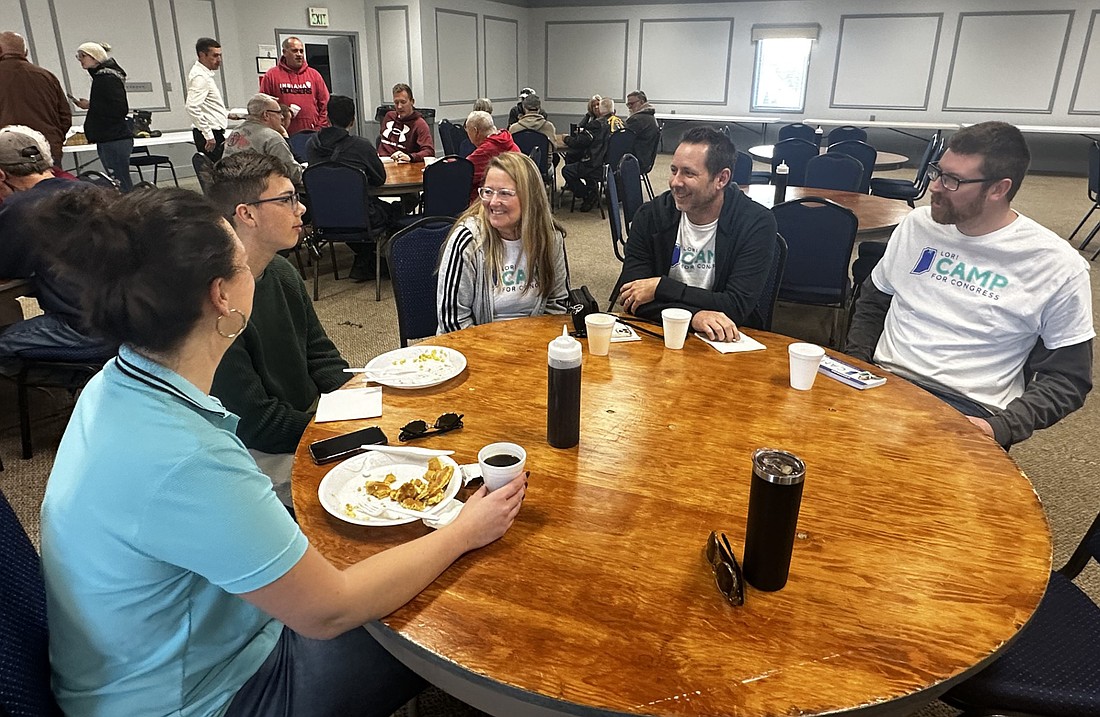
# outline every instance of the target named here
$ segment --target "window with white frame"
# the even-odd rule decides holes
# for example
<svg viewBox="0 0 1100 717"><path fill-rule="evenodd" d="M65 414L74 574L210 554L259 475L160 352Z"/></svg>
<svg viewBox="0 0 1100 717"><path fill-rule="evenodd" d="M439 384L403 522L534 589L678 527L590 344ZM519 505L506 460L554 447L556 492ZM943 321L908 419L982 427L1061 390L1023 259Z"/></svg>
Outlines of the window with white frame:
<svg viewBox="0 0 1100 717"><path fill-rule="evenodd" d="M764 26L758 25L753 27L752 38L756 46L751 105L751 110L802 112L804 108L811 49L819 30L818 25L800 26Z"/></svg>

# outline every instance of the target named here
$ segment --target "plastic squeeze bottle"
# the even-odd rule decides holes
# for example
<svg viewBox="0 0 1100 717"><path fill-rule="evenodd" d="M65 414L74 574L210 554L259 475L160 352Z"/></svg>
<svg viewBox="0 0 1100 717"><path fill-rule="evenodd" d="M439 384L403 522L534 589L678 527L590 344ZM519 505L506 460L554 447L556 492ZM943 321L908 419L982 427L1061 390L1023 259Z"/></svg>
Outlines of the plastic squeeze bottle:
<svg viewBox="0 0 1100 717"><path fill-rule="evenodd" d="M557 337L548 344L548 383L547 438L549 445L556 448L569 448L578 445L580 422L581 368L582 351L581 344L568 334L568 326L565 325L561 336Z"/></svg>
<svg viewBox="0 0 1100 717"><path fill-rule="evenodd" d="M789 168L785 163L785 161L781 161L780 165L775 169L775 191L773 204L779 204L785 201L786 190L788 182Z"/></svg>

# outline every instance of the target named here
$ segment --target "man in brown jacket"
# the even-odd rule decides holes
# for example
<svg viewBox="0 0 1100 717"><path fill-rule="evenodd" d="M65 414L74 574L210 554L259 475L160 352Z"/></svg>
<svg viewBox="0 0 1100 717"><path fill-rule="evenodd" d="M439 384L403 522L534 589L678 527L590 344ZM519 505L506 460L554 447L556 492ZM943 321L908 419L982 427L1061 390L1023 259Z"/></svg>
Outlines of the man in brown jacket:
<svg viewBox="0 0 1100 717"><path fill-rule="evenodd" d="M56 165L60 166L64 139L71 125L71 109L60 84L56 77L45 69L28 62L26 44L23 37L13 32L0 32L0 126L15 125L24 125L40 131L47 139Z"/></svg>

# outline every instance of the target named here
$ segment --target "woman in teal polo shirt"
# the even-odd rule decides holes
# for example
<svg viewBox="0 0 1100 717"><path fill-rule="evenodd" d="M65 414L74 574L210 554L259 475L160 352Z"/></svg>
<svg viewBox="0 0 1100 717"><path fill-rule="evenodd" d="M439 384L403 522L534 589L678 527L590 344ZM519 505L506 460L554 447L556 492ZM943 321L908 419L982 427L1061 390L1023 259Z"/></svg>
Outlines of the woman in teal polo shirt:
<svg viewBox="0 0 1100 717"><path fill-rule="evenodd" d="M149 715L390 714L420 688L420 681L374 643L360 625L388 614L419 592L463 553L499 538L515 520L525 490L522 478L504 490L474 495L452 525L340 571L312 548L234 433L237 418L207 393L221 356L247 323L255 285L243 246L213 206L196 193L173 189L118 195L95 192L62 193L44 201L38 214L51 252L81 286L89 326L122 348L82 393L59 448L42 507L42 558L47 590L54 691L66 715Z"/></svg>

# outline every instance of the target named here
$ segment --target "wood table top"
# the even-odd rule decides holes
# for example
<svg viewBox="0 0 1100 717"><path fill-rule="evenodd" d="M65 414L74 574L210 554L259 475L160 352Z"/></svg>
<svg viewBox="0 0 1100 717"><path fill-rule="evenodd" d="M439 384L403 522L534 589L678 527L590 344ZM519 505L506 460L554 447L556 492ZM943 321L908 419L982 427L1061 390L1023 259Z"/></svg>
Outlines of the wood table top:
<svg viewBox="0 0 1100 717"><path fill-rule="evenodd" d="M465 372L438 387L409 391L385 389L381 419L310 425L294 460L293 491L297 519L314 546L341 567L427 532L420 523L391 528L359 527L330 517L317 500L317 486L330 467L311 464L308 443L376 423L394 440L405 422L453 411L465 414L464 429L417 442L421 446L453 449L458 463L473 463L481 446L505 439L528 450L529 491L516 523L501 540L461 558L417 598L370 628L463 677L523 704L575 714L780 716L875 710L932 697L1006 645L1030 617L1045 589L1051 565L1051 539L1045 515L1031 484L1006 453L947 405L898 377L863 392L821 376L808 393L788 388L787 337L750 331L768 350L724 355L691 337L682 351L666 350L658 339L612 344L609 357L584 356L580 445L564 451L548 447L545 436L547 343L561 333L562 316L492 323L432 339L429 343L461 350L470 362ZM789 582L774 594L747 588L744 606L733 608L719 595L703 551L709 530L725 531L740 559L743 550L752 450L764 446L788 449L805 460L807 471ZM526 713L509 707L494 714Z"/></svg>
<svg viewBox="0 0 1100 717"><path fill-rule="evenodd" d="M423 160L409 163L383 162L386 173L386 183L380 187L372 187L369 192L376 196L391 196L421 191L423 187L423 173L425 166Z"/></svg>
<svg viewBox="0 0 1100 717"><path fill-rule="evenodd" d="M902 168L909 159L906 155L882 151L878 151L876 157L875 170L888 170ZM763 162L770 163L773 156L774 144L751 146L747 151L753 158ZM825 153L828 149L822 146L819 153Z"/></svg>
<svg viewBox="0 0 1100 717"><path fill-rule="evenodd" d="M900 223L912 210L904 201L890 199L873 195L837 190L803 187L787 187L785 197L786 201L812 196L821 197L837 203L853 211L856 215L859 224L857 234L863 235L880 233L890 231ZM754 201L770 208L774 205L775 186L766 184L750 184L740 188Z"/></svg>

